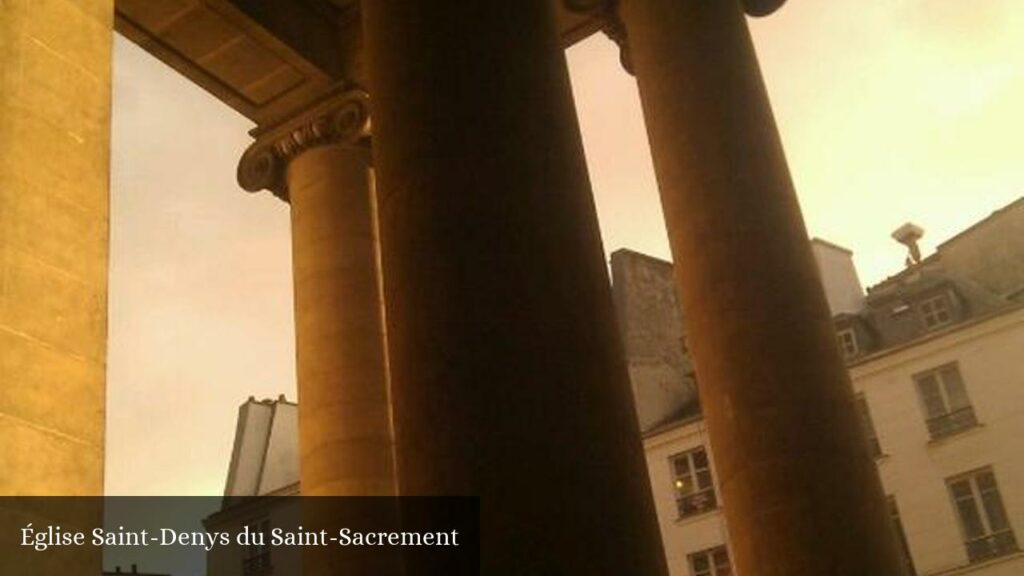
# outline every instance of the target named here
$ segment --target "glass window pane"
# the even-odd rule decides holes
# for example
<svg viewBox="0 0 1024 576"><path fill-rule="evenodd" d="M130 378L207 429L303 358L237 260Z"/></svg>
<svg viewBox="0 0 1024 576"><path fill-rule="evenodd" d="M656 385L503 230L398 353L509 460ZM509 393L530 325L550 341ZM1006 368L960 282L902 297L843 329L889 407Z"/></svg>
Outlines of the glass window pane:
<svg viewBox="0 0 1024 576"><path fill-rule="evenodd" d="M706 453L702 448L692 454L693 459L694 467L698 469L704 468L708 468L708 461Z"/></svg>
<svg viewBox="0 0 1024 576"><path fill-rule="evenodd" d="M868 438L875 438L876 434L868 405L864 397L858 397L857 402L863 428Z"/></svg>
<svg viewBox="0 0 1024 576"><path fill-rule="evenodd" d="M675 474L678 476L688 475L690 470L689 460L686 455L682 455L674 458L673 462Z"/></svg>
<svg viewBox="0 0 1024 576"><path fill-rule="evenodd" d="M957 506L965 533L968 539L983 537L986 533L983 525L976 505L973 499L964 499L962 500L957 500Z"/></svg>
<svg viewBox="0 0 1024 576"><path fill-rule="evenodd" d="M946 408L940 393L936 379L934 374L929 374L918 379L918 386L929 418L937 417L946 413Z"/></svg>
<svg viewBox="0 0 1024 576"><path fill-rule="evenodd" d="M1009 524L998 491L987 491L982 493L982 501L989 524L991 532L999 532L1009 529Z"/></svg>
<svg viewBox="0 0 1024 576"><path fill-rule="evenodd" d="M673 459L675 475L673 479L673 483L676 493L676 504L680 518L703 513L715 509L717 505L709 460L705 449L699 448L692 451L677 455Z"/></svg>
<svg viewBox="0 0 1024 576"><path fill-rule="evenodd" d="M975 477L975 481L980 491L983 492L997 489L994 476L990 471L979 472Z"/></svg>
<svg viewBox="0 0 1024 576"><path fill-rule="evenodd" d="M714 562L716 567L720 567L727 566L729 562L728 554L725 548L719 548L713 551Z"/></svg>
<svg viewBox="0 0 1024 576"><path fill-rule="evenodd" d="M954 482L950 485L952 493L957 500L967 498L973 498L969 482L966 480L959 480Z"/></svg>
<svg viewBox="0 0 1024 576"><path fill-rule="evenodd" d="M675 481L675 487L678 495L686 495L695 491L695 487L690 476L683 476L677 478Z"/></svg>
<svg viewBox="0 0 1024 576"><path fill-rule="evenodd" d="M954 365L943 369L941 374L946 394L949 400L949 411L954 411L969 407L970 403L961 377L959 371Z"/></svg>

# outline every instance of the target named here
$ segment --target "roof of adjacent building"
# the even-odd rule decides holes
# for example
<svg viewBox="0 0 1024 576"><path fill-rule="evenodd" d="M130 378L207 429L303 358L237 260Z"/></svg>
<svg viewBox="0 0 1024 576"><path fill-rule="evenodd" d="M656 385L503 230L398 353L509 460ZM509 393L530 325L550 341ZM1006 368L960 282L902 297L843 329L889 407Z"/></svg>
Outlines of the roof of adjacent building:
<svg viewBox="0 0 1024 576"><path fill-rule="evenodd" d="M276 400L266 399L257 401L253 396L239 407L238 420L229 470L224 494L226 498L260 496L265 495L287 493L298 483L299 477L297 404L289 401L282 395Z"/></svg>
<svg viewBox="0 0 1024 576"><path fill-rule="evenodd" d="M856 343L846 352L848 365L862 364L887 354L1022 308L1024 304L1024 196L938 245L936 251L916 262L909 258L906 268L868 288L858 310L835 312L833 318L837 331L847 331ZM673 406L669 418L643 426L645 436L655 435L700 417L699 402L695 399L683 405ZM647 262L650 257L626 250L613 254L613 277L617 260L633 258L637 262ZM649 281L642 291L630 290L633 300L644 297L667 298L651 293ZM627 354L632 362L636 346L630 347L630 327L628 317L624 325ZM813 240L852 256L848 250L820 239ZM685 339L682 327L674 340ZM616 298L616 306L623 306L623 298ZM634 381L634 394L641 393ZM638 406L644 403L644 398L637 398ZM637 302L627 302L628 306L637 307ZM620 321L625 312L619 309ZM619 294L627 289L618 287ZM647 348L657 347L647 342Z"/></svg>

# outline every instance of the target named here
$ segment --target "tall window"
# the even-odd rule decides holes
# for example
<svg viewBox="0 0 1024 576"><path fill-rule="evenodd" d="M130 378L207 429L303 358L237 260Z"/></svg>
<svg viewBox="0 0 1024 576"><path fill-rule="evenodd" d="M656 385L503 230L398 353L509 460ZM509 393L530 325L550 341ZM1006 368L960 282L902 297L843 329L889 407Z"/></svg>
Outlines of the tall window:
<svg viewBox="0 0 1024 576"><path fill-rule="evenodd" d="M1013 552L1018 549L1014 534L1008 521L994 474L989 467L947 480L951 496L958 513L968 555L971 562L978 562Z"/></svg>
<svg viewBox="0 0 1024 576"><path fill-rule="evenodd" d="M709 461L704 447L673 456L670 460L679 518L684 518L715 509L717 504Z"/></svg>
<svg viewBox="0 0 1024 576"><path fill-rule="evenodd" d="M928 429L933 439L946 437L976 425L977 421L963 382L958 366L953 363L914 376L926 414Z"/></svg>
<svg viewBox="0 0 1024 576"><path fill-rule="evenodd" d="M837 336L841 349L846 359L851 359L858 355L860 351L854 330L849 328L837 331Z"/></svg>
<svg viewBox="0 0 1024 576"><path fill-rule="evenodd" d="M945 293L922 301L918 306L919 313L924 324L927 329L934 329L945 325L951 323L953 319L949 297Z"/></svg>
<svg viewBox="0 0 1024 576"><path fill-rule="evenodd" d="M248 545L242 548L242 575L247 576L253 576L267 573L271 570L270 559L269 532L269 520L261 519L246 524L245 528L250 533Z"/></svg>
<svg viewBox="0 0 1024 576"><path fill-rule="evenodd" d="M882 455L880 443L873 423L868 404L864 395L860 394L856 399L858 410L861 420L863 430L867 439L869 450L872 456L876 458Z"/></svg>
<svg viewBox="0 0 1024 576"><path fill-rule="evenodd" d="M907 576L913 576L917 574L909 548L908 543L895 499L892 495L887 498L890 517L899 541L901 554L906 570Z"/></svg>
<svg viewBox="0 0 1024 576"><path fill-rule="evenodd" d="M725 545L688 555L692 576L730 576L733 574L727 550Z"/></svg>

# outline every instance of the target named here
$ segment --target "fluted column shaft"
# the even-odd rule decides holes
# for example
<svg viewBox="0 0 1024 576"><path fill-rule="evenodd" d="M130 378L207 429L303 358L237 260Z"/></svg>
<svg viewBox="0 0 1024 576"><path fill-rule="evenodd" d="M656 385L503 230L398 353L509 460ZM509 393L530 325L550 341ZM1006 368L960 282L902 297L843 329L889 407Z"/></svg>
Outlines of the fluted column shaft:
<svg viewBox="0 0 1024 576"><path fill-rule="evenodd" d="M482 574L664 574L664 564L612 301L566 68L550 1L470 2L459 0L412 0L362 3L374 115L374 154L380 193L380 222L399 491L411 495L480 495L482 517Z"/></svg>
<svg viewBox="0 0 1024 576"><path fill-rule="evenodd" d="M619 10L641 96L696 369L726 515L737 574L744 576L847 576L902 574L876 468L868 453L856 416L850 382L837 349L832 325L793 186L739 0L619 0Z"/></svg>
<svg viewBox="0 0 1024 576"><path fill-rule="evenodd" d="M238 176L246 189L269 188L291 203L296 344L299 400L300 473L303 496L374 496L395 494L384 330L370 154L367 140L368 119L365 94L350 92L298 117L288 124L259 138L243 159Z"/></svg>

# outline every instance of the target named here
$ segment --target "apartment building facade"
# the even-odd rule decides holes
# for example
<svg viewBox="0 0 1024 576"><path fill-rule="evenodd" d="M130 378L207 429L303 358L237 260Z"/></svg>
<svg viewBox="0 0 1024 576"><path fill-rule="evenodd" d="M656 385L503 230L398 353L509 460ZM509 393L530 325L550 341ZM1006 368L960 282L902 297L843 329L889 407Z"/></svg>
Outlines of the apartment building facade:
<svg viewBox="0 0 1024 576"><path fill-rule="evenodd" d="M848 250L817 239L812 242L833 311L839 347L846 358L869 449L875 457L909 573L925 576L1007 576L1024 574L1024 555L1020 547L1024 522L1024 242L1024 198L999 211L941 246L929 258L911 257L906 269L864 292L860 287ZM695 394L696 376L685 368L676 375L670 367L689 365L658 351L651 334L668 334L668 340L686 341L678 317L666 321L657 303L671 302L670 264L622 250L612 256L613 276L640 419L644 427L647 461L671 576L719 576L735 574L729 559L729 538L713 462L713 451ZM680 400L666 407L665 398Z"/></svg>

